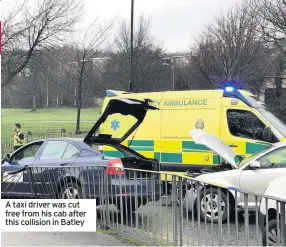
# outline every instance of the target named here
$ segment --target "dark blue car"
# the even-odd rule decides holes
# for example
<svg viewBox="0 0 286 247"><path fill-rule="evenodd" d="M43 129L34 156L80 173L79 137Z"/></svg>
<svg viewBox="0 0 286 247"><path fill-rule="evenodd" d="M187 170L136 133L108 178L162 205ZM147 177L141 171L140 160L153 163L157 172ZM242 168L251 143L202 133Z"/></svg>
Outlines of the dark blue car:
<svg viewBox="0 0 286 247"><path fill-rule="evenodd" d="M155 200L159 195L161 183L159 175L148 171L159 171L159 164L158 160L146 158L133 150L121 144L143 121L148 110L158 110L154 106L150 106L148 102L130 99L112 99L99 119L84 139L70 138L63 138L39 140L28 143L13 153L5 156L2 161L2 173L1 194L2 198L12 197L25 198L29 197L44 198L58 198L62 199L69 198L95 198L100 199L105 198L111 203L117 205L118 208L122 206L131 211L144 204L150 199ZM100 134L99 128L112 114L121 114L127 116L131 116L136 120L132 126L127 128L122 137L116 138L107 134ZM123 158L116 158L106 156L94 147L106 145L114 148L120 152Z"/></svg>

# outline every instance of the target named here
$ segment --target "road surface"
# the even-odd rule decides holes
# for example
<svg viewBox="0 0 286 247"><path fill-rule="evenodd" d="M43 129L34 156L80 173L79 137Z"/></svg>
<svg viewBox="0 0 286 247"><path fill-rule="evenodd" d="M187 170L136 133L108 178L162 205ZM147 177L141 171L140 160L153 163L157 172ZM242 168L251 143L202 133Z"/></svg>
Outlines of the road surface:
<svg viewBox="0 0 286 247"><path fill-rule="evenodd" d="M80 232L68 233L38 232L9 232L3 233L2 231L1 238L1 246L132 246L132 245L111 235L98 232L92 233Z"/></svg>

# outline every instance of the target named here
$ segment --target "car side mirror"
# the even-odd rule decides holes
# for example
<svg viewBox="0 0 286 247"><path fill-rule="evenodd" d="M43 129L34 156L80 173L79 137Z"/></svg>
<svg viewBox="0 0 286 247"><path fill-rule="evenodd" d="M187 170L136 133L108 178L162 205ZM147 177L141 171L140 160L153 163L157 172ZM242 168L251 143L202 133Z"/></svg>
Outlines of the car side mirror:
<svg viewBox="0 0 286 247"><path fill-rule="evenodd" d="M2 160L2 164L5 162L9 162L11 158L11 154L7 153L9 154L5 154Z"/></svg>
<svg viewBox="0 0 286 247"><path fill-rule="evenodd" d="M258 161L252 161L249 166L250 169L255 170L261 168L260 162Z"/></svg>
<svg viewBox="0 0 286 247"><path fill-rule="evenodd" d="M263 140L267 142L271 142L272 138L272 133L270 127L265 127L263 131Z"/></svg>

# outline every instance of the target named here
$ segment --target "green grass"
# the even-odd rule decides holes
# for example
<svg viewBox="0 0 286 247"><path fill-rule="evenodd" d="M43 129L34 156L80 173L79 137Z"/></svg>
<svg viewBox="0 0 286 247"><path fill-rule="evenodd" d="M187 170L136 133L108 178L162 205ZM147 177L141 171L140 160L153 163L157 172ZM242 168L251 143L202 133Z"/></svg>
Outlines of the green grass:
<svg viewBox="0 0 286 247"><path fill-rule="evenodd" d="M68 132L75 132L77 111L75 108L55 108L39 109L35 112L32 112L28 109L2 108L1 111L2 118L1 125L1 137L9 136L13 136L13 126L15 123L19 123L22 125L22 129L25 134L30 131L35 134L52 133L60 133L61 129L65 129L67 133ZM81 131L87 131L93 126L94 122L99 118L101 111L101 106L96 108L86 108L82 109L81 114L81 123L80 127ZM84 122L86 121L92 121L90 122Z"/></svg>

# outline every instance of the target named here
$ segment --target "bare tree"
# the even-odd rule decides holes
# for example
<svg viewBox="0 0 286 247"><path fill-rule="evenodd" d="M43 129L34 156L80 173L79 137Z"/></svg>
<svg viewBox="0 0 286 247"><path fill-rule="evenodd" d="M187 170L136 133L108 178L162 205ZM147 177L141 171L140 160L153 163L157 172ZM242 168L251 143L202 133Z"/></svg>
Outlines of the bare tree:
<svg viewBox="0 0 286 247"><path fill-rule="evenodd" d="M163 50L157 45L150 35L150 22L141 15L137 28L135 28L133 55L133 92L152 91L170 89L172 88L171 79L171 75L168 79L168 70L162 66L162 59L164 56ZM122 21L118 34L115 41L115 50L110 54L111 58L106 65L104 73L105 85L114 89L129 91L129 84L128 84L130 72L130 68L129 64L130 60L130 29L128 24L124 21ZM169 79L170 83L166 83Z"/></svg>
<svg viewBox="0 0 286 247"><path fill-rule="evenodd" d="M97 17L94 22L86 29L83 36L83 40L79 41L80 42L75 42L76 54L76 60L77 64L76 73L77 90L76 95L77 110L77 114L76 133L80 133L80 118L82 103L82 93L85 80L89 75L93 69L93 59L96 55L101 54L102 56L108 52L109 47L106 43L108 37L114 25L114 20L107 22L109 23L100 24ZM87 65L92 64L91 68Z"/></svg>
<svg viewBox="0 0 286 247"><path fill-rule="evenodd" d="M5 89L12 91L14 96L18 99L21 106L24 107L31 108L31 111L36 111L38 107L47 106L47 93L51 94L51 88L56 88L55 75L58 67L56 62L52 55L46 54L41 53L37 54L32 57L27 66L13 81L13 82L6 86ZM50 72L53 71L53 73Z"/></svg>
<svg viewBox="0 0 286 247"><path fill-rule="evenodd" d="M274 45L279 48L281 52L286 54L286 19L285 15L286 11L286 0L274 0L276 1L268 0L248 0L247 2L249 5L251 10L249 13L255 16L259 20L260 24L260 30L265 37L266 41L276 44Z"/></svg>
<svg viewBox="0 0 286 247"><path fill-rule="evenodd" d="M244 5L242 9L236 8L232 10L225 16L221 16L217 18L212 26L208 26L198 42L197 47L190 52L190 63L193 70L195 69L207 87L216 88L224 81L235 80L240 82L244 88L253 89L262 89L262 76L266 73L271 61L267 56L268 52L263 43L263 37L258 33L257 28L259 24L254 16L248 15L248 6Z"/></svg>
<svg viewBox="0 0 286 247"><path fill-rule="evenodd" d="M14 8L12 12L7 15L4 15L3 21L3 28L2 35L3 39L2 68L2 87L8 85L16 75L23 71L33 56L36 50L47 49L59 44L63 39L65 35L70 34L73 30L74 26L78 21L81 16L82 12L81 13L82 6L79 0L38 0L32 9L27 2L23 2L18 8Z"/></svg>
<svg viewBox="0 0 286 247"><path fill-rule="evenodd" d="M71 65L77 65L76 55L77 53L75 47L68 45L60 47L55 47L50 50L40 51L36 51L26 67L24 68L22 72L15 77L11 83L2 89L2 107L13 106L35 109L45 107L61 107L63 106L76 107L76 94L75 85L77 88L78 82L78 71ZM84 75L82 97L83 97L82 106L90 106L94 105L95 97L101 91L98 82L99 80L97 71L86 69ZM97 66L102 62L101 60Z"/></svg>
<svg viewBox="0 0 286 247"><path fill-rule="evenodd" d="M14 7L11 12L7 13L3 18L2 23L2 48L7 48L12 47L19 37L23 35L27 28L20 20L17 20L17 16L18 17L25 6L25 1L20 4L15 6Z"/></svg>
<svg viewBox="0 0 286 247"><path fill-rule="evenodd" d="M265 99L267 103L272 109L275 112L284 120L285 104L285 98L283 94L283 81L286 77L285 75L286 65L286 0L277 0L273 1L269 0L248 0L246 1L248 4L250 9L249 14L255 16L259 22L260 25L258 30L263 36L267 45L271 51L272 62L271 66L271 70L269 74L265 77L265 81L267 81L268 85L273 85L265 90Z"/></svg>

